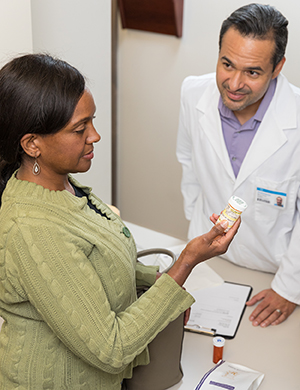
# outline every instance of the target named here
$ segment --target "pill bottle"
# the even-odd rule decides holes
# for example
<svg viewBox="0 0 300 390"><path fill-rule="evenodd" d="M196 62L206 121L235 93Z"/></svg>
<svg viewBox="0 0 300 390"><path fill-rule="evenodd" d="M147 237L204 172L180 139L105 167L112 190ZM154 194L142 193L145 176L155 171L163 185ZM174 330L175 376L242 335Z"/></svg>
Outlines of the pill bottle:
<svg viewBox="0 0 300 390"><path fill-rule="evenodd" d="M222 337L221 337L218 336L213 338L213 361L215 364L222 360L223 356L223 350L225 343L225 339Z"/></svg>
<svg viewBox="0 0 300 390"><path fill-rule="evenodd" d="M226 230L224 231L226 232L232 227L234 223L242 213L247 207L247 205L245 201L240 198L236 196L232 196L229 200L227 205L220 215L217 221L217 223L222 222L220 221L227 220L228 222L228 226Z"/></svg>

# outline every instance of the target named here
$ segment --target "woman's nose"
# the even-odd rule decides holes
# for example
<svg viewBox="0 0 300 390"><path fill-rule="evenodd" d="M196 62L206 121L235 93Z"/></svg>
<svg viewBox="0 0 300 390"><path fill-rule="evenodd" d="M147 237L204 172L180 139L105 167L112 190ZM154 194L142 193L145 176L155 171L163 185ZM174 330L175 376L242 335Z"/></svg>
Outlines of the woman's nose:
<svg viewBox="0 0 300 390"><path fill-rule="evenodd" d="M92 128L86 142L91 144L92 143L96 143L100 141L101 139L101 137L93 125Z"/></svg>

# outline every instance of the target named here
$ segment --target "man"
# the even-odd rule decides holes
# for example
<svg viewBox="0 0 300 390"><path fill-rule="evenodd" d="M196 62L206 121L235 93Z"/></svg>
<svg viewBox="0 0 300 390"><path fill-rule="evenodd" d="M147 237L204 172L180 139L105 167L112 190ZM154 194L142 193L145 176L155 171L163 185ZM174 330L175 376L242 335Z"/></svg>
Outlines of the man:
<svg viewBox="0 0 300 390"><path fill-rule="evenodd" d="M239 265L275 274L271 287L257 294L248 302L250 306L260 302L249 317L254 326L277 325L286 319L300 302L300 190L300 90L290 84L280 72L284 64L288 22L280 12L268 5L252 4L239 8L222 23L219 42L219 55L216 73L197 77L191 76L183 81L177 151L178 159L183 168L182 191L184 198L186 218L190 220L189 235L190 239L208 230L210 225L209 216L213 213L221 212L233 194L245 200L248 206L242 217L243 223L225 258ZM282 199L281 207L276 206L279 195ZM211 220L216 221L217 214Z"/></svg>

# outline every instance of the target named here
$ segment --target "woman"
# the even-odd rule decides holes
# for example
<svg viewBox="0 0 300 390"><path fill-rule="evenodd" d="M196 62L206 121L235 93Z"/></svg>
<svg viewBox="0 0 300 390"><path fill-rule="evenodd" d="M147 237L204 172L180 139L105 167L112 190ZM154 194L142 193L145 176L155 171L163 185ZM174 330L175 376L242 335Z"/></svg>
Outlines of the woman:
<svg viewBox="0 0 300 390"><path fill-rule="evenodd" d="M227 234L223 234L226 225L215 225L210 232L189 243L171 270L156 280L156 268L136 264L136 247L129 231L118 216L86 187L80 185L69 173L88 171L93 157L93 144L101 139L93 125L96 106L81 74L69 64L46 55L25 55L11 61L0 70L0 142L2 203L0 213L0 314L4 321L0 335L0 389L110 389L120 389L123 378L130 377L134 366L148 363L147 344L166 326L193 303L193 298L181 287L194 266L207 259L225 252L238 229L238 223ZM136 284L146 284L152 287L140 298L136 300Z"/></svg>

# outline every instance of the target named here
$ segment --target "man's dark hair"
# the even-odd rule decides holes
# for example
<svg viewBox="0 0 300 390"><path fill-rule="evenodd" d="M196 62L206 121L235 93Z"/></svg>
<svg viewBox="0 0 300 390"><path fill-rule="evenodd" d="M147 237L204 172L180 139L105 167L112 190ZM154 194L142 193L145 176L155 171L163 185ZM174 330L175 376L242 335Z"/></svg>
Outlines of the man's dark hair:
<svg viewBox="0 0 300 390"><path fill-rule="evenodd" d="M282 59L284 57L288 38L288 32L287 28L288 24L288 20L275 8L269 5L266 5L253 3L242 7L233 12L222 24L219 37L219 50L221 50L223 36L228 30L228 29L232 27L238 31L242 36L250 36L254 38L263 40L268 39L274 39L275 43L275 49L272 60L273 70Z"/></svg>

